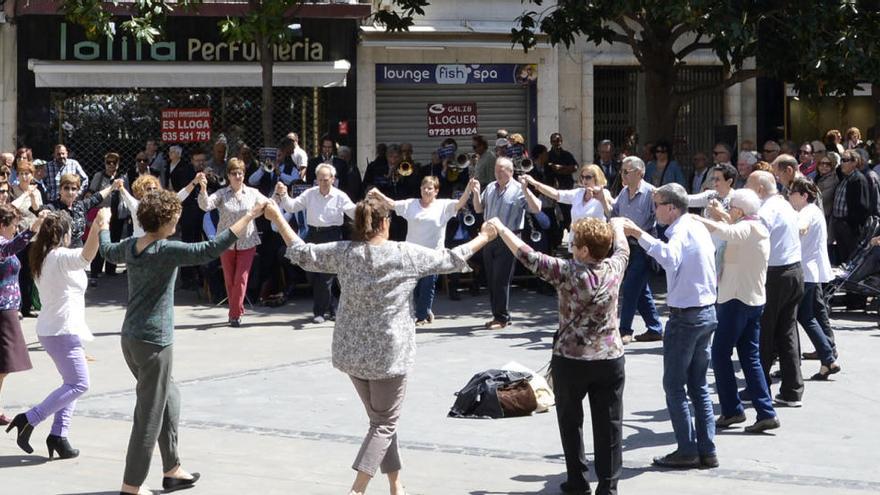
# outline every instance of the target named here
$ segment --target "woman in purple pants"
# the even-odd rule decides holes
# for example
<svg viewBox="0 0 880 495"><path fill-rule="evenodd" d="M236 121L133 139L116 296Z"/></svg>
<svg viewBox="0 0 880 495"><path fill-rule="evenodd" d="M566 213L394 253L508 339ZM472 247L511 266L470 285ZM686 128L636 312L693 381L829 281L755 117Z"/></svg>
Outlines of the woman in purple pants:
<svg viewBox="0 0 880 495"><path fill-rule="evenodd" d="M100 230L110 219L110 210L104 207L97 215L84 247L75 249L69 248L72 227L71 218L66 212L53 212L46 215L29 253L33 277L44 302L37 320L36 331L41 344L56 366L64 383L48 395L44 401L14 418L8 429L17 428L17 445L28 454L33 452L29 440L35 426L54 415L54 419L50 433L46 440L50 459L57 453L60 459L76 458L80 451L71 447L66 437L76 402L89 388L89 374L82 341L91 341L93 337L85 321L85 304L84 297L88 281L85 271L98 251Z"/></svg>

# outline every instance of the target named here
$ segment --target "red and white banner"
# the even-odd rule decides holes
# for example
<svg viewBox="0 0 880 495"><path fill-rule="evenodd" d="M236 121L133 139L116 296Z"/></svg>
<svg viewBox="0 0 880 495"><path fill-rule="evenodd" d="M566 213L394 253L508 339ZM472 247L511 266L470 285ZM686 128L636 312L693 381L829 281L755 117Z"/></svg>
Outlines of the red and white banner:
<svg viewBox="0 0 880 495"><path fill-rule="evenodd" d="M477 106L475 102L459 102L455 103L436 103L427 105L427 133L429 137L470 136L478 134L478 121Z"/></svg>
<svg viewBox="0 0 880 495"><path fill-rule="evenodd" d="M161 140L165 143L178 143L207 142L211 140L211 127L212 121L210 108L173 108L171 109L163 109L161 113Z"/></svg>

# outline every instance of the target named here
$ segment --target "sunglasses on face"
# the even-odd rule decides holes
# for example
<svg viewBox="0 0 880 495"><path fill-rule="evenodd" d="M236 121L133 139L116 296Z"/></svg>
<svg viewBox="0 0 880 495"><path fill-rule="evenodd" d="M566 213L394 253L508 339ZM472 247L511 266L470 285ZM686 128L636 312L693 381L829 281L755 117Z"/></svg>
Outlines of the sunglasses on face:
<svg viewBox="0 0 880 495"><path fill-rule="evenodd" d="M112 165L116 165L118 162L110 160L109 160L105 162L105 164Z"/></svg>
<svg viewBox="0 0 880 495"><path fill-rule="evenodd" d="M853 162L856 160L853 158L842 158L841 161L842 163L846 163Z"/></svg>
<svg viewBox="0 0 880 495"><path fill-rule="evenodd" d="M622 174L625 175L636 172L636 170L634 169L622 169Z"/></svg>
<svg viewBox="0 0 880 495"><path fill-rule="evenodd" d="M138 158L135 160L139 163L146 163L147 161L147 159L143 158Z"/></svg>
<svg viewBox="0 0 880 495"><path fill-rule="evenodd" d="M829 167L831 166L831 162L829 161L821 161L820 160L819 165L829 166Z"/></svg>
<svg viewBox="0 0 880 495"><path fill-rule="evenodd" d="M588 180L595 179L595 176L593 175L582 175L579 177L583 180Z"/></svg>
<svg viewBox="0 0 880 495"><path fill-rule="evenodd" d="M0 189L0 194L8 194L10 193L9 189Z"/></svg>

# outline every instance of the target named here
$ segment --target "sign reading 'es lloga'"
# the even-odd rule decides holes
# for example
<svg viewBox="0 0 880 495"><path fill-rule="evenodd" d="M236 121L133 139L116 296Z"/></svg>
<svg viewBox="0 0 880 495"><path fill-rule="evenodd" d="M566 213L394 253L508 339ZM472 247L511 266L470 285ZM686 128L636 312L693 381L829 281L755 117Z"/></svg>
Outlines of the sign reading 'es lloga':
<svg viewBox="0 0 880 495"><path fill-rule="evenodd" d="M176 109L163 109L161 113L161 140L166 143L177 143L208 142L211 138L211 108L178 108Z"/></svg>
<svg viewBox="0 0 880 495"><path fill-rule="evenodd" d="M459 102L455 103L435 103L427 105L427 136L432 137L471 136L478 134L478 121L477 106L475 102Z"/></svg>

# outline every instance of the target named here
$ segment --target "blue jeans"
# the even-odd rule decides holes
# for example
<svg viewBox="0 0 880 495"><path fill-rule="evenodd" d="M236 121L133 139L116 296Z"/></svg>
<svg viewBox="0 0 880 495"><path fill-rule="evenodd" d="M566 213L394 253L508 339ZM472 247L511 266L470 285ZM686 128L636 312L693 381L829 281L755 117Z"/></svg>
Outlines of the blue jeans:
<svg viewBox="0 0 880 495"><path fill-rule="evenodd" d="M633 333L632 324L636 311L642 316L648 331L658 333L662 333L662 327L649 284L651 273L650 263L648 257L643 248L636 244L630 244L630 257L621 288L620 333L624 335Z"/></svg>
<svg viewBox="0 0 880 495"><path fill-rule="evenodd" d="M736 348L739 361L745 377L747 390L751 396L753 405L757 413L757 420L772 418L776 415L760 361L759 350L760 321L764 305L750 306L737 299L732 299L717 306L717 317L718 323L711 349L712 363L715 375L716 386L721 406L721 415L728 417L743 414L744 410L738 395L736 379L731 358L733 349Z"/></svg>
<svg viewBox="0 0 880 495"><path fill-rule="evenodd" d="M670 315L663 340L664 364L663 384L668 410L677 442L679 454L686 456L714 455L716 451L714 442L715 428L712 403L707 382L707 373L710 354L709 347L713 332L717 324L715 307L711 305L706 307L687 309L670 308ZM689 396L694 408L694 414L692 419L688 402Z"/></svg>
<svg viewBox="0 0 880 495"><path fill-rule="evenodd" d="M431 309L434 298L437 275L429 275L419 279L414 290L415 314L417 320L427 320L428 313Z"/></svg>
<svg viewBox="0 0 880 495"><path fill-rule="evenodd" d="M813 344L823 365L829 365L835 362L833 355L833 348L816 317L818 309L816 305L822 305L824 308L824 301L820 298L815 297L817 290L822 291L818 287L816 283L808 282L804 282L804 293L798 308L797 319Z"/></svg>

